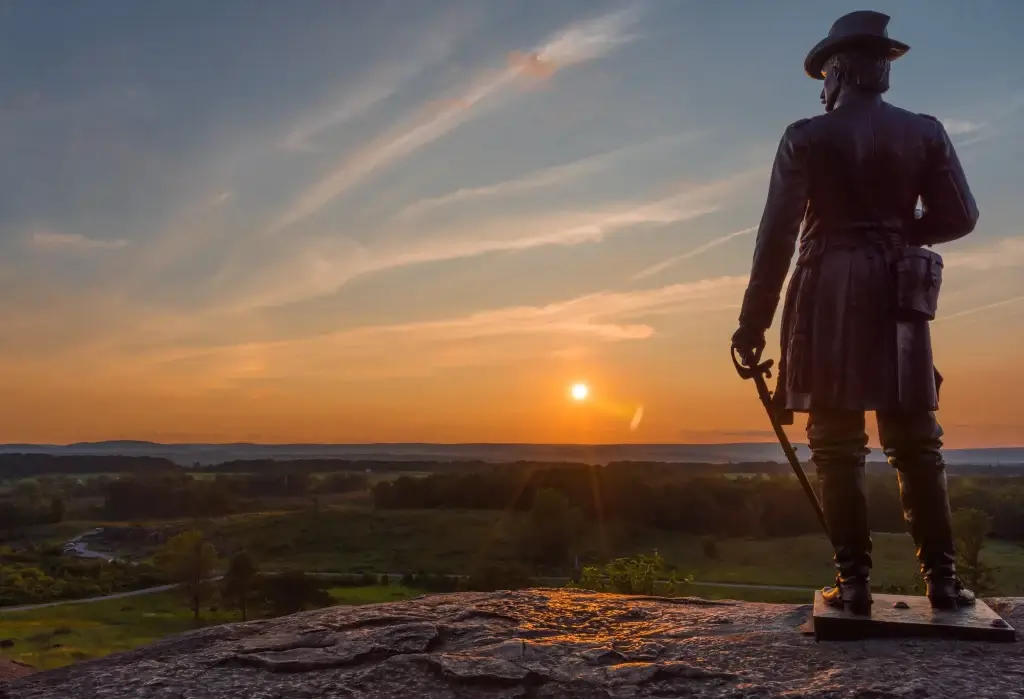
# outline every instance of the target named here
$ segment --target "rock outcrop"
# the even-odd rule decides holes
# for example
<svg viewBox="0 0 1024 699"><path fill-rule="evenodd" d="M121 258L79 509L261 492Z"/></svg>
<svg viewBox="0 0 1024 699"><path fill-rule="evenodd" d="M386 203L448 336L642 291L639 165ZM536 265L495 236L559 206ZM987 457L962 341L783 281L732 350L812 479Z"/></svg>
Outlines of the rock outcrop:
<svg viewBox="0 0 1024 699"><path fill-rule="evenodd" d="M817 643L802 627L810 618L810 606L617 596L554 590L443 594L381 605L330 608L278 619L213 627L167 639L145 648L58 670L38 673L3 685L3 699L213 699L241 697L256 699L384 698L743 697L831 698L1024 697L1024 645L921 640ZM1024 623L1024 600L990 600L996 610L1019 629Z"/></svg>
<svg viewBox="0 0 1024 699"><path fill-rule="evenodd" d="M0 681L8 681L23 677L33 672L33 668L27 665L14 661L4 660L0 659Z"/></svg>

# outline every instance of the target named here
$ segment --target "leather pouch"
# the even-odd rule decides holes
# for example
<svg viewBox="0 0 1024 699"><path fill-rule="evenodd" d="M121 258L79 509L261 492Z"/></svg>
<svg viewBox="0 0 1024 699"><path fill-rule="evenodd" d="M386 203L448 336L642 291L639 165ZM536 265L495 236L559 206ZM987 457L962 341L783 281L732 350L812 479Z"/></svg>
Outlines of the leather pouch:
<svg viewBox="0 0 1024 699"><path fill-rule="evenodd" d="M936 316L939 293L942 281L943 260L940 255L927 248L915 246L909 246L901 249L895 263L896 305L901 318L905 320L921 320L932 321Z"/></svg>

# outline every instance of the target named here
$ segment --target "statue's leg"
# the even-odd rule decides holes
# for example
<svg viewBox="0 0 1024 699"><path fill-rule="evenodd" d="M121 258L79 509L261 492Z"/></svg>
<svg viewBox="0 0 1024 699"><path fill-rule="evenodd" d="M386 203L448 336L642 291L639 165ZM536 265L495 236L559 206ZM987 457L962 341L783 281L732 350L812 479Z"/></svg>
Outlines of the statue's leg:
<svg viewBox="0 0 1024 699"><path fill-rule="evenodd" d="M927 586L927 594L934 607L947 608L974 603L974 594L965 588L956 576L955 561L955 547L944 460L941 452L943 431L932 411L903 412L879 412L877 416L881 444L890 464L897 470L901 502L905 519L915 544L921 571Z"/></svg>
<svg viewBox="0 0 1024 699"><path fill-rule="evenodd" d="M859 411L828 411L811 411L807 424L807 435L821 490L822 504L834 550L834 561L837 573L836 586L822 591L826 603L861 614L871 613L870 579L872 544L868 520L865 474L865 460L868 453L864 413Z"/></svg>

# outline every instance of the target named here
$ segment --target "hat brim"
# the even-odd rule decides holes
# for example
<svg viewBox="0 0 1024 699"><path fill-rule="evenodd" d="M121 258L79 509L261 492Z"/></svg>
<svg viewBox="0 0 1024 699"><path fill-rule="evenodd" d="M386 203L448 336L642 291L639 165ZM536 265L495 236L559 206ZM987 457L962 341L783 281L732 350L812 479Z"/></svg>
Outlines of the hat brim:
<svg viewBox="0 0 1024 699"><path fill-rule="evenodd" d="M885 53L888 60L893 61L905 55L910 49L909 45L894 39L872 35L849 35L849 36L825 38L813 47L805 59L804 66L806 74L813 79L820 80L824 79L822 72L825 64L832 55L850 48L861 47L880 49Z"/></svg>

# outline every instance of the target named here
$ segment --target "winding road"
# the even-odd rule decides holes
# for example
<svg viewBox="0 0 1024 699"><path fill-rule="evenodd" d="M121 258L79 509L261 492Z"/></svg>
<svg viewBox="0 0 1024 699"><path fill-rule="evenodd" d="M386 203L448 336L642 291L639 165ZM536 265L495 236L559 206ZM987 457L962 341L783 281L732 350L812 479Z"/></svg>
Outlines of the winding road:
<svg viewBox="0 0 1024 699"><path fill-rule="evenodd" d="M97 528L86 532L82 533L65 543L64 548L65 555L70 555L81 558L100 559L110 562L114 560L114 557L108 554L91 550L83 540L84 538L101 532L103 528Z"/></svg>

